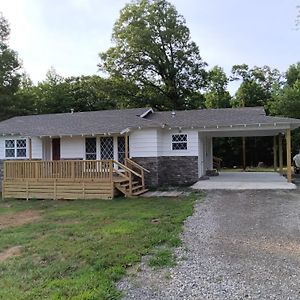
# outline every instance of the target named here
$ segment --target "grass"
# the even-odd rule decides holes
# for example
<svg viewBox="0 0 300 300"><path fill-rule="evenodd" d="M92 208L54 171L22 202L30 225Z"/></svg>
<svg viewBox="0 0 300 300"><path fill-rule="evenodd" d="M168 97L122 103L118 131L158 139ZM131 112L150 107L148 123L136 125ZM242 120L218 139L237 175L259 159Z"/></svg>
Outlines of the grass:
<svg viewBox="0 0 300 300"><path fill-rule="evenodd" d="M174 256L171 250L169 249L162 249L164 250L159 250L155 252L153 256L151 257L149 261L149 265L153 267L171 267L177 264Z"/></svg>
<svg viewBox="0 0 300 300"><path fill-rule="evenodd" d="M16 227L11 227L1 230L0 241L0 252L14 246L22 246L21 256L12 258L0 263L0 299L11 300L22 300L45 299L59 300L66 299L82 300L93 299L119 299L121 295L114 285L125 274L128 267L140 262L142 255L154 253L151 265L156 266L172 265L174 261L170 250L154 251L156 246L171 247L180 244L179 236L183 221L192 214L195 195L186 197L169 199L165 198L147 199L142 198L130 199L117 199L109 201L96 200L92 201L21 201L14 200L0 201L0 216L28 210L37 210L41 212L41 219L36 222Z"/></svg>

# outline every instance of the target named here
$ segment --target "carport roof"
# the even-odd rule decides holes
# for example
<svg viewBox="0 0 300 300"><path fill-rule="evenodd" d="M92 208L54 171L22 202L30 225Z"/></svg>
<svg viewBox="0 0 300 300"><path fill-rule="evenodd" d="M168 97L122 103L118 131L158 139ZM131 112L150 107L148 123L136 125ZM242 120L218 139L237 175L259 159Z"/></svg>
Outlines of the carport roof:
<svg viewBox="0 0 300 300"><path fill-rule="evenodd" d="M171 127L192 128L190 127L199 128L239 126L252 126L250 125L261 126L267 125L276 126L284 125L293 129L300 126L300 120L291 118L267 116L263 107L247 107L243 108L235 108L213 109L191 110L187 111L161 112L156 112L148 115L147 119L158 122L167 126Z"/></svg>

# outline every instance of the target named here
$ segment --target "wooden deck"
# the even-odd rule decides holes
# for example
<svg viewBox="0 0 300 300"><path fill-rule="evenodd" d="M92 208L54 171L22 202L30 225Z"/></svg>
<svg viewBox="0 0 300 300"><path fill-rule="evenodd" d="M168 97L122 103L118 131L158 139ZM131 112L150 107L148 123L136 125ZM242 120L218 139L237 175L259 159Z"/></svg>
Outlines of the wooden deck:
<svg viewBox="0 0 300 300"><path fill-rule="evenodd" d="M51 161L6 161L4 165L4 175L2 191L4 198L31 199L112 199L117 194L121 192L127 197L139 195L146 192L144 180L144 173L149 171L127 158L124 165L114 160L93 160L95 161L79 160Z"/></svg>

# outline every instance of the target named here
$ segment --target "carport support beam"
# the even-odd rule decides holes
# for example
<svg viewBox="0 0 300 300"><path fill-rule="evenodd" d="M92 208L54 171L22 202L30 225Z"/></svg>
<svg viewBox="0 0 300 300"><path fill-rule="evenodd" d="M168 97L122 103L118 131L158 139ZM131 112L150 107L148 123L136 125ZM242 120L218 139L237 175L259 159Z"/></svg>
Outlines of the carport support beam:
<svg viewBox="0 0 300 300"><path fill-rule="evenodd" d="M286 142L287 160L287 176L288 182L292 182L292 174L291 157L291 131L292 130L288 129L286 131Z"/></svg>
<svg viewBox="0 0 300 300"><path fill-rule="evenodd" d="M277 152L278 148L277 143L277 136L274 136L273 139L273 147L274 161L273 166L274 164L274 171L277 172L278 165L277 164L278 157L277 156Z"/></svg>
<svg viewBox="0 0 300 300"><path fill-rule="evenodd" d="M245 172L246 168L246 138L244 137L242 137L242 148L243 164L243 169Z"/></svg>
<svg viewBox="0 0 300 300"><path fill-rule="evenodd" d="M282 135L280 132L279 137L279 171L280 175L283 175L283 154L282 139Z"/></svg>

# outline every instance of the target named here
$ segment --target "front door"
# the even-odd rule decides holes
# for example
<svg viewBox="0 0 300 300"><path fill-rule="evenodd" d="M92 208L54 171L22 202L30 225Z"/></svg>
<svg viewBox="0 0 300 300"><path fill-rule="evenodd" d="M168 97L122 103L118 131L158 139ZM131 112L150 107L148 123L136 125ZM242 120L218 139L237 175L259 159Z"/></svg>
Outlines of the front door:
<svg viewBox="0 0 300 300"><path fill-rule="evenodd" d="M60 160L60 138L56 138L52 139L52 159L55 160Z"/></svg>

